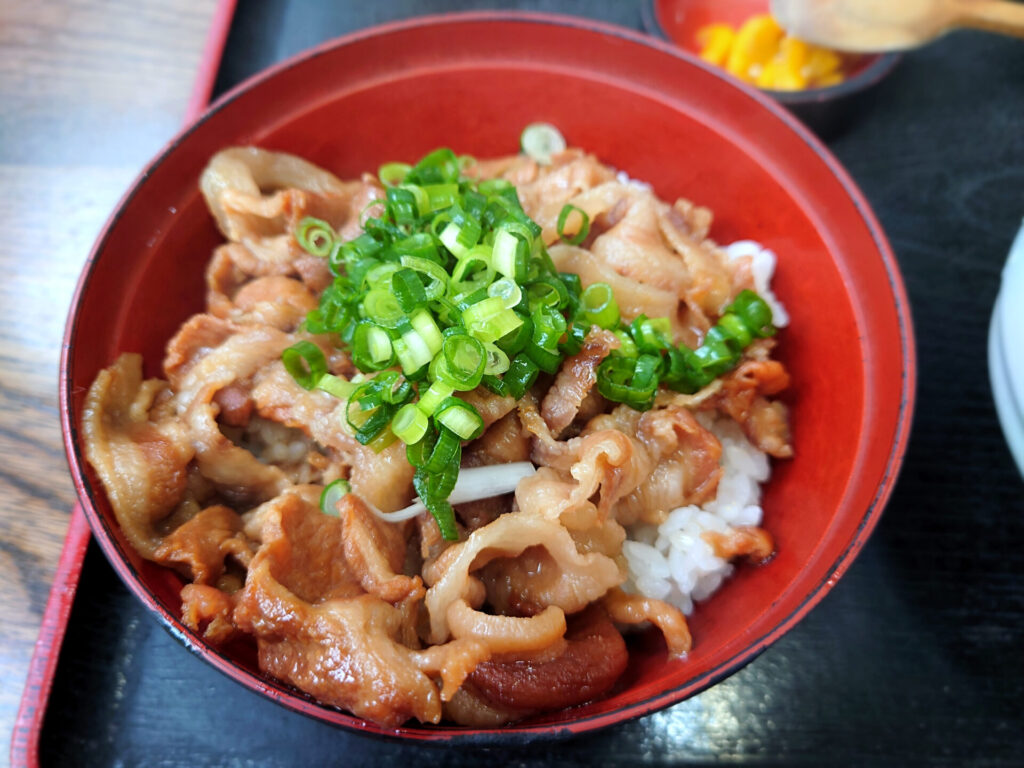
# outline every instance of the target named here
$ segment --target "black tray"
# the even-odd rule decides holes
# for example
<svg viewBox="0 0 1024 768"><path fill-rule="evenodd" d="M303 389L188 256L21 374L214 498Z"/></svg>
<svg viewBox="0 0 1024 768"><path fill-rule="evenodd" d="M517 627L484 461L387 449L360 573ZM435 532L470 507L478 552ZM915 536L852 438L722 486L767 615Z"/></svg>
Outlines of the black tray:
<svg viewBox="0 0 1024 768"><path fill-rule="evenodd" d="M865 191L894 244L914 307L920 370L918 411L902 478L873 538L839 585L801 624L743 670L708 691L663 712L591 736L491 753L439 747L412 747L337 730L278 707L235 684L194 657L147 613L119 582L93 543L87 553L42 730L40 756L42 765L279 766L303 765L478 764L618 765L728 762L759 763L938 765L1021 765L1024 748L1024 488L1009 456L992 407L985 354L987 327L1003 261L1024 210L1024 44L977 33L959 33L910 56L875 93L873 109L830 145ZM219 93L275 61L323 40L375 23L425 13L486 7L514 7L584 14L639 29L640 2L548 2L492 3L445 0L362 3L307 0L241 0L216 82Z"/></svg>

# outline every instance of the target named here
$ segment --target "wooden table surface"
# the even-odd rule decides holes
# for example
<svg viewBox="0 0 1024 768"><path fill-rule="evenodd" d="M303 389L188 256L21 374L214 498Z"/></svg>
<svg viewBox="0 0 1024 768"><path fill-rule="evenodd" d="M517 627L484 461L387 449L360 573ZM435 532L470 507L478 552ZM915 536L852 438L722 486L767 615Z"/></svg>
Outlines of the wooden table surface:
<svg viewBox="0 0 1024 768"><path fill-rule="evenodd" d="M175 133L182 121L216 0L4 0L0 5L0 232L0 620L0 734L11 733L27 669L75 496L65 462L57 405L58 364L65 318L77 278L99 228L143 164Z"/></svg>

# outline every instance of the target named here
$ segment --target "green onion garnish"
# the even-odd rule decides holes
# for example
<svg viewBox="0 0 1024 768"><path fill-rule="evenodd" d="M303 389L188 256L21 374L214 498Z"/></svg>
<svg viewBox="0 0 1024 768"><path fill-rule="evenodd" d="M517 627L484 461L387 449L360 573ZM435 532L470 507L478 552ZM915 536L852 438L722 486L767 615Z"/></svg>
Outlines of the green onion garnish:
<svg viewBox="0 0 1024 768"><path fill-rule="evenodd" d="M327 372L326 360L320 348L312 342L303 340L284 350L282 354L282 361L287 371L302 388L309 390L313 389Z"/></svg>
<svg viewBox="0 0 1024 768"><path fill-rule="evenodd" d="M312 341L301 340L281 354L285 367L303 388L323 390L344 401L345 424L358 442L379 451L399 439L406 444L407 458L416 469L413 486L448 540L458 535L449 495L458 476L462 444L483 434L484 420L475 408L457 395L482 386L500 395L521 399L543 373L556 374L567 356L579 353L592 326L614 332L620 345L597 369L597 386L603 397L643 410L652 407L659 385L691 394L734 367L751 341L773 335L771 311L763 300L751 291L741 291L696 351L673 343L669 319L640 316L625 324L611 287L603 282L583 287L578 275L557 272L541 238L542 228L523 211L514 185L500 179L478 181L462 175L466 164L448 148L429 153L413 166L391 162L378 169L385 197L367 205L362 214L364 233L344 243L327 222L310 217L298 222L294 238L308 252L325 259L334 278L304 322L305 332L332 335L366 379L349 381L328 373L324 353ZM586 212L567 203L558 216L557 231L563 241L578 245L587 238L591 224ZM337 502L321 503L327 515Z"/></svg>
<svg viewBox="0 0 1024 768"><path fill-rule="evenodd" d="M315 256L325 257L329 255L335 244L335 233L331 226L325 221L311 217L307 217L301 221L295 232L296 240L303 249Z"/></svg>
<svg viewBox="0 0 1024 768"><path fill-rule="evenodd" d="M586 212L574 205L567 204L562 208L557 221L557 231L560 237L567 242L573 245L577 245L584 241L589 233L590 227L590 221L589 216ZM575 230L575 234L566 233L565 228L570 215L575 212L579 214L581 223Z"/></svg>
<svg viewBox="0 0 1024 768"><path fill-rule="evenodd" d="M323 490L320 497L319 504L322 513L329 516L335 517L339 517L339 513L337 509L337 505L341 498L351 492L351 485L346 479L338 479L326 486Z"/></svg>
<svg viewBox="0 0 1024 768"><path fill-rule="evenodd" d="M606 283L599 283L590 284L581 294L581 308L582 318L585 322L603 329L612 329L618 326L620 318L620 311L610 286Z"/></svg>

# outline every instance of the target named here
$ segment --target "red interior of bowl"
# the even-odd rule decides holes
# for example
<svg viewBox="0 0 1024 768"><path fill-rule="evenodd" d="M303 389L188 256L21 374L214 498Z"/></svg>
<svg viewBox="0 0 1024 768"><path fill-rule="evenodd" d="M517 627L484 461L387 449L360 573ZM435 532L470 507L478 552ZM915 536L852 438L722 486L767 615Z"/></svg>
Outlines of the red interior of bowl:
<svg viewBox="0 0 1024 768"><path fill-rule="evenodd" d="M301 155L345 177L376 169L385 160L411 160L442 144L480 157L515 152L523 125L541 119L559 125L570 143L584 147L636 178L649 181L664 199L683 196L714 209L716 240L757 239L780 256L775 289L792 314L792 326L780 335L780 358L790 367L795 460L776 463L765 501L765 524L777 539L778 556L760 569L744 566L690 621L696 645L687 659L669 661L656 634L636 640L630 669L615 694L591 705L529 721L494 733L581 731L648 712L698 691L754 655L794 623L835 582L872 527L890 487L907 435L914 368L907 307L893 259L863 200L830 155L777 107L734 86L715 70L628 32L577 20L480 14L393 26L362 34L289 63L227 97L158 159L128 196L99 242L69 320L62 388L69 458L91 523L103 548L132 590L162 615L176 633L224 672L294 708L337 724L384 732L261 676L246 649L211 650L178 622L180 580L169 571L140 561L121 536L100 486L82 457L77 431L84 394L98 371L124 350L144 353L148 375L159 375L164 344L184 319L204 306L203 268L219 238L197 190L197 177L210 156L227 145L252 143ZM429 739L469 733L484 739L493 733L411 726L400 734Z"/></svg>
<svg viewBox="0 0 1024 768"><path fill-rule="evenodd" d="M726 23L737 28L753 15L769 13L770 0L654 0L654 12L658 23L668 38L683 49L697 54L702 49L696 35L702 27L714 23ZM848 79L857 76L878 59L879 55L844 54L842 69Z"/></svg>

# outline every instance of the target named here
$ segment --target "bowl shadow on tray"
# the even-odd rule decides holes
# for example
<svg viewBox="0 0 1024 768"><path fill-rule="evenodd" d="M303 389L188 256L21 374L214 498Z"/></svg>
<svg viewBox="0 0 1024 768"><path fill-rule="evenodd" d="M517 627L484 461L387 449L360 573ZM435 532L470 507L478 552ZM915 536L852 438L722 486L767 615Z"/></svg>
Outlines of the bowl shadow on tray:
<svg viewBox="0 0 1024 768"><path fill-rule="evenodd" d="M875 94L873 89L894 70L902 57L900 53L846 56L846 78L839 84L827 87L792 91L759 89L792 112L823 139L833 138L841 134L875 104ZM648 33L695 55L700 53L696 32L706 24L723 21L737 26L752 15L768 12L768 0L645 0L642 7L643 26Z"/></svg>

